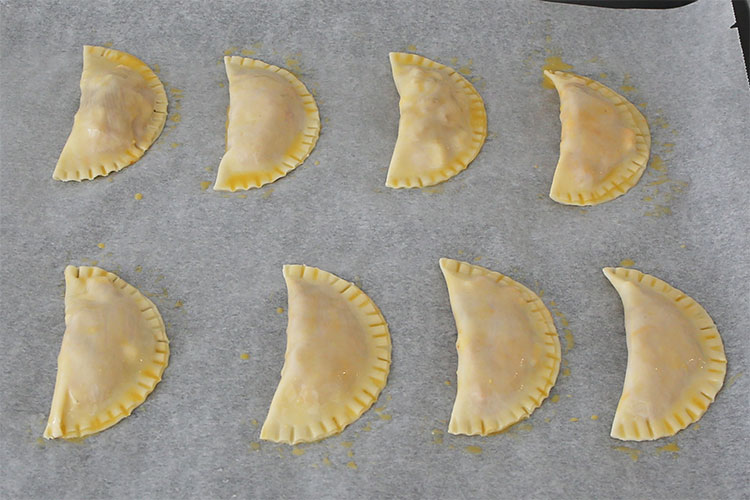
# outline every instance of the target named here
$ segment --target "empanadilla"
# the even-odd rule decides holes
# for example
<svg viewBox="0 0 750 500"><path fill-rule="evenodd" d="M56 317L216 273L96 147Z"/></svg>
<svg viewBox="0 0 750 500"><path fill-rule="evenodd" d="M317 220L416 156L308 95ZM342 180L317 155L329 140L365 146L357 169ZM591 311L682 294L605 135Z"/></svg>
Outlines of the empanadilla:
<svg viewBox="0 0 750 500"><path fill-rule="evenodd" d="M226 150L218 169L214 190L233 191L259 187L284 176L303 162L313 150L319 136L321 125L317 106L313 97L302 82L288 71L258 60L236 56L226 56L224 60L229 83L230 103L227 114L226 139Z"/></svg>
<svg viewBox="0 0 750 500"><path fill-rule="evenodd" d="M394 188L405 188L429 186L445 181L466 168L479 152L487 136L487 118L483 100L471 83L453 69L419 55L404 53L389 53L393 76L400 98L399 104L400 114L398 136L387 175L386 186Z"/></svg>
<svg viewBox="0 0 750 500"><path fill-rule="evenodd" d="M260 434L261 439L292 444L315 441L338 433L364 413L375 401L385 385L390 368L391 352L390 334L385 320L376 305L358 287L325 271L302 265L285 265L283 271L288 290L288 310L287 345L281 378Z"/></svg>
<svg viewBox="0 0 750 500"><path fill-rule="evenodd" d="M44 433L45 438L79 438L107 429L129 415L154 389L168 363L169 348L163 321L155 305L135 288L117 276L97 267L80 267L68 266L65 270L66 289L65 296L65 319L66 327L58 359L58 371L48 423Z"/></svg>
<svg viewBox="0 0 750 500"><path fill-rule="evenodd" d="M646 168L649 157L651 140L648 124L639 110L625 98L600 83L585 77L560 71L545 71L544 75L554 83L560 98L560 118L562 127L559 159L554 175L549 197L560 203L571 205L595 205L614 199L625 193L637 183Z"/></svg>
<svg viewBox="0 0 750 500"><path fill-rule="evenodd" d="M54 179L66 181L79 181L105 175L123 168L137 161L159 136L164 126L167 114L167 96L161 81L147 65L132 55L112 49L92 46L83 46L83 70L80 82L81 96L79 108L75 116L73 127L56 165L53 175Z"/></svg>
<svg viewBox="0 0 750 500"><path fill-rule="evenodd" d="M714 323L706 311L693 299L661 280L633 269L621 268L604 268L604 273L620 295L624 309L628 359L623 389L611 430L611 436L618 439L635 441L650 440L673 435L701 417L722 387L726 371L726 359L721 338Z"/></svg>
<svg viewBox="0 0 750 500"><path fill-rule="evenodd" d="M539 297L527 288L502 274L463 262L445 258L439 261L447 285L458 334L456 346L458 353L457 392L449 427L451 434L486 435L498 432L528 417L548 395L556 380L560 364L560 342L550 313Z"/></svg>

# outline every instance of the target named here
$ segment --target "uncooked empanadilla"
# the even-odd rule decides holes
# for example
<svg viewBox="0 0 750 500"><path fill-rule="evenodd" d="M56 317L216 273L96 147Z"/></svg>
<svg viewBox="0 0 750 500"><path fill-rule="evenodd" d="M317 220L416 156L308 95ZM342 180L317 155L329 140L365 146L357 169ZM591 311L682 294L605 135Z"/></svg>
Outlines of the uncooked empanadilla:
<svg viewBox="0 0 750 500"><path fill-rule="evenodd" d="M571 205L596 205L616 198L628 191L638 182L648 163L651 140L649 128L645 118L635 106L616 92L596 81L576 74L557 71L545 71L544 75L553 82L559 94L560 102L561 138L559 159L554 175L549 197L560 203Z"/></svg>
<svg viewBox="0 0 750 500"><path fill-rule="evenodd" d="M498 432L530 416L548 395L557 378L561 359L559 338L550 313L539 297L526 287L499 273L459 261L443 258L440 264L447 286L458 333L456 346L458 352L457 393L448 429L451 434L486 435Z"/></svg>
<svg viewBox="0 0 750 500"><path fill-rule="evenodd" d="M233 191L254 188L273 182L301 164L313 150L320 133L320 121L318 109L314 99L303 83L287 70L253 59L227 55L224 59L229 83L230 103L227 114L226 137L226 150L218 169L214 190Z"/></svg>
<svg viewBox="0 0 750 500"><path fill-rule="evenodd" d="M386 383L391 361L391 346L389 330L384 318L373 301L356 286L325 271L302 265L286 265L283 269L288 291L288 311L287 344L281 378L260 434L261 439L291 444L316 441L338 433L364 413L376 400Z"/></svg>
<svg viewBox="0 0 750 500"><path fill-rule="evenodd" d="M65 319L66 327L58 359L57 378L48 423L44 433L45 438L79 438L107 429L129 415L154 389L168 363L169 348L163 321L155 305L135 288L114 274L96 267L80 267L68 266L65 270Z"/></svg>
<svg viewBox="0 0 750 500"><path fill-rule="evenodd" d="M159 136L165 124L167 113L167 96L161 81L147 65L132 55L119 51L102 47L83 46L83 70L80 82L81 96L79 108L75 116L73 127L56 165L53 175L54 179L66 181L79 181L105 175L123 168L137 161Z"/></svg>
<svg viewBox="0 0 750 500"><path fill-rule="evenodd" d="M604 273L620 295L624 310L628 358L623 390L612 425L611 436L618 439L636 441L651 440L673 435L690 424L700 419L723 385L727 363L721 338L714 323L706 311L693 299L661 280L633 269L621 268L604 268Z"/></svg>
<svg viewBox="0 0 750 500"><path fill-rule="evenodd" d="M479 152L487 136L487 118L483 100L471 83L455 70L419 55L404 53L389 53L393 76L400 98L399 104L400 116L397 139L387 175L386 186L394 188L408 188L434 185L447 180L466 168Z"/></svg>

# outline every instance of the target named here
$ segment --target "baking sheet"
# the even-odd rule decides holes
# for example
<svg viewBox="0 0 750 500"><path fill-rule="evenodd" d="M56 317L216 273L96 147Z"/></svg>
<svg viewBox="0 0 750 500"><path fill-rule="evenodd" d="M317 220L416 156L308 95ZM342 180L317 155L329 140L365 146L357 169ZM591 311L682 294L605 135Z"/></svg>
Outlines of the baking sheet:
<svg viewBox="0 0 750 500"><path fill-rule="evenodd" d="M163 497L483 497L688 497L739 498L748 496L748 235L748 90L730 2L706 1L667 11L626 11L532 2L231 2L2 2L1 125L1 400L0 497ZM287 262L311 264L358 283L383 311L392 333L393 363L388 384L376 405L341 434L318 443L291 447L259 441L259 430L279 378L285 345L286 293L280 267ZM551 397L528 420L501 435L481 438L445 434L455 392L455 328L437 259L445 256L471 261L509 275L544 295L561 335L564 365ZM152 296L168 325L172 355L162 383L133 415L105 432L79 442L41 441L55 380L56 358L64 328L63 267L97 263ZM722 334L729 363L726 385L699 424L654 443L622 443L608 436L624 376L626 351L621 301L600 271L625 259L690 294L710 312ZM555 58L623 93L642 109L652 127L653 149L650 167L638 185L616 201L585 209L557 205L546 196L557 159L560 130L557 93L541 86L541 67ZM316 95L323 123L321 139L305 164L269 187L230 195L205 190L223 154L227 93L223 54L249 55L296 71ZM81 183L53 182L51 174L78 105L83 44L111 44L157 67L170 96L170 118L162 136L138 163L111 176ZM459 69L473 81L486 103L490 136L469 169L438 187L406 192L383 187L398 125L398 100L386 55L408 49Z"/></svg>

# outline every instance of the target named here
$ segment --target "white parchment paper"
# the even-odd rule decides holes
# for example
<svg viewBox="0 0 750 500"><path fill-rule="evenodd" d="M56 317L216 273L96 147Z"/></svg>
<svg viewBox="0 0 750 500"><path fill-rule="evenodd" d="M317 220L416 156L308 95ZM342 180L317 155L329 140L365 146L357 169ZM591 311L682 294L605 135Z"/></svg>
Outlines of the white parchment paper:
<svg viewBox="0 0 750 500"><path fill-rule="evenodd" d="M748 303L748 149L749 93L730 2L702 0L687 7L663 11L616 10L535 2L375 2L310 2L0 2L1 263L0 272L0 497L78 498L383 497L467 498L580 497L748 498ZM393 335L393 364L388 384L375 407L338 436L294 448L259 441L259 430L279 378L285 345L286 297L281 265L306 262L358 283L383 311ZM562 337L564 365L551 397L526 421L503 434L484 438L444 435L455 394L455 328L437 259L444 256L467 260L507 274L543 294ZM152 296L167 323L172 355L164 379L143 405L115 427L80 442L40 441L55 382L56 360L64 328L63 267L96 263ZM729 363L726 385L701 421L671 438L651 443L621 443L608 436L623 381L627 358L621 302L600 271L625 259L693 296L710 312L722 335ZM558 95L541 85L541 67L559 60L621 92L641 108L651 125L653 151L649 169L636 187L616 201L585 209L560 205L546 197L557 158L560 129ZM202 189L214 178L223 150L228 93L222 59L224 52L255 57L294 70L315 93L324 127L318 145L304 165L269 187L229 195ZM111 44L156 67L170 95L170 116L163 135L139 162L110 177L79 183L54 182L51 175L78 108L81 46ZM462 70L486 100L490 138L469 169L434 189L390 191L383 185L398 126L398 97L389 70L388 51L410 50Z"/></svg>

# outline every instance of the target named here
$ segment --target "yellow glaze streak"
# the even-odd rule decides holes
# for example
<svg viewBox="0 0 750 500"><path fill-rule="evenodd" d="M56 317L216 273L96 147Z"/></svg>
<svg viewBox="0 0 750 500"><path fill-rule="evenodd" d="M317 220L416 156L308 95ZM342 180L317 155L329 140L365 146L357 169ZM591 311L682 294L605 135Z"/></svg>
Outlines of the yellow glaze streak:
<svg viewBox="0 0 750 500"><path fill-rule="evenodd" d="M722 386L726 371L726 359L721 338L712 319L696 301L661 280L633 269L619 268L604 268L604 274L616 289L623 302L628 353L628 361L623 390L612 425L611 436L623 440L651 440L673 435L701 417Z"/></svg>
<svg viewBox="0 0 750 500"><path fill-rule="evenodd" d="M542 69L546 71L568 71L573 69L573 66L565 62L558 56L550 56L545 59L545 63ZM549 89L554 89L555 87L553 83L550 78L546 74L546 72L543 72L543 76L542 87Z"/></svg>
<svg viewBox="0 0 750 500"><path fill-rule="evenodd" d="M317 106L313 97L303 83L287 70L253 59L234 56L224 58L229 83L230 103L227 116L226 150L218 169L214 190L233 191L259 187L284 176L303 162L313 150L319 136L321 125Z"/></svg>
<svg viewBox="0 0 750 500"><path fill-rule="evenodd" d="M390 335L386 321L375 304L355 285L320 269L299 265L288 265L283 268L289 296L286 355L280 381L261 432L261 439L292 444L315 441L338 433L364 413L376 400L386 382L390 367L391 353Z"/></svg>
<svg viewBox="0 0 750 500"><path fill-rule="evenodd" d="M163 129L167 114L167 95L159 79L147 65L132 55L112 49L84 45L83 54L83 70L80 83L81 93L80 105L74 119L74 125L57 163L53 175L54 179L66 181L81 181L117 171L137 161L158 137Z"/></svg>
<svg viewBox="0 0 750 500"><path fill-rule="evenodd" d="M570 73L555 71L544 71L545 76L553 82L560 96L560 118L562 127L559 159L552 182L550 197L560 203L572 205L594 205L611 200L625 193L638 182L648 162L651 140L648 124L638 109L617 93L596 81Z"/></svg>
<svg viewBox="0 0 750 500"><path fill-rule="evenodd" d="M560 365L560 343L551 315L539 297L524 286L501 274L463 262L442 258L440 263L447 285L458 332L457 348L458 352L457 393L449 428L451 434L486 435L498 432L528 417L548 395L557 378Z"/></svg>
<svg viewBox="0 0 750 500"><path fill-rule="evenodd" d="M466 79L453 69L418 55L402 53L391 53L390 58L394 80L400 96L400 116L398 136L388 172L386 186L394 188L422 187L437 184L450 178L466 168L479 152L487 136L487 119L484 104L480 95Z"/></svg>
<svg viewBox="0 0 750 500"><path fill-rule="evenodd" d="M45 438L80 438L108 428L127 416L142 403L160 380L168 362L169 350L164 324L156 306L136 289L115 275L96 267L77 267L69 266L65 270L66 287L65 304L65 317L66 327L58 359L57 379L47 427L44 433Z"/></svg>

